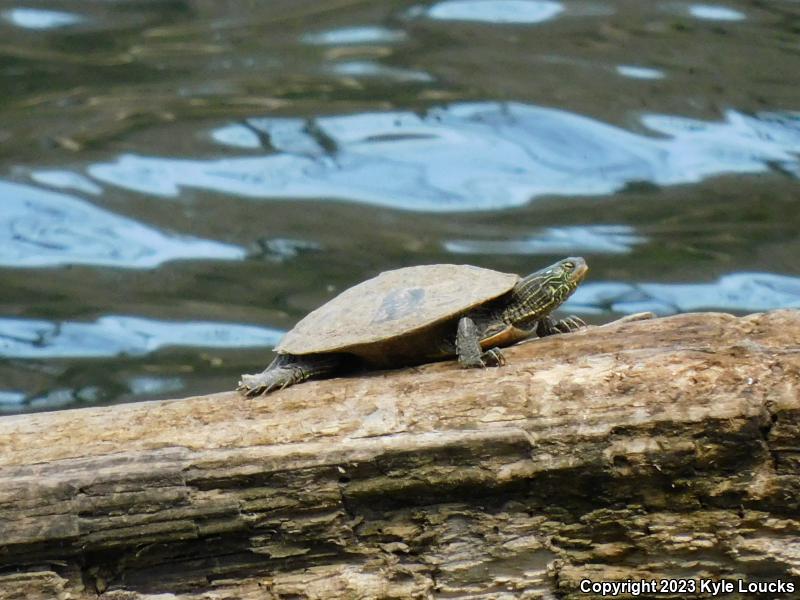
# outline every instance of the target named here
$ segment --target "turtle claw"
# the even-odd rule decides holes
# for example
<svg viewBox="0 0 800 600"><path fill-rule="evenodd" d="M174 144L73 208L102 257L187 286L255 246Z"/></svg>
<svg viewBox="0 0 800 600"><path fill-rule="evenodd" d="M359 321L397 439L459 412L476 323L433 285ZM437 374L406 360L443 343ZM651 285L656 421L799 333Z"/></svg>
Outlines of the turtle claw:
<svg viewBox="0 0 800 600"><path fill-rule="evenodd" d="M504 355L499 348L495 347L490 349L483 353L481 357L484 367L492 366L496 366L498 367L506 365L506 360Z"/></svg>
<svg viewBox="0 0 800 600"><path fill-rule="evenodd" d="M280 379L275 377L276 371L263 372L259 374L251 375L246 374L242 375L237 390L244 393L246 397L255 397L260 395L269 393L278 388L278 385L282 383L280 390L292 383L291 379L281 381Z"/></svg>
<svg viewBox="0 0 800 600"><path fill-rule="evenodd" d="M537 336L541 338L549 335L570 333L588 326L581 318L574 316L569 316L558 321L554 321L549 317L543 318L539 323L535 331Z"/></svg>
<svg viewBox="0 0 800 600"><path fill-rule="evenodd" d="M553 327L562 333L570 333L587 326L587 324L579 317L572 315L555 323Z"/></svg>

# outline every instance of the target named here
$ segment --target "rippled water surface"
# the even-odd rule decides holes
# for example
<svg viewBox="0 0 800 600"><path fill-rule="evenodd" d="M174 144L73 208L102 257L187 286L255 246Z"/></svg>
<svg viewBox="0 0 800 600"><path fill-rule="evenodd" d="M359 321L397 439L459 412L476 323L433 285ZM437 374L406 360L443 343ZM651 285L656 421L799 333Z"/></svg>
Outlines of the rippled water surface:
<svg viewBox="0 0 800 600"><path fill-rule="evenodd" d="M57 0L0 4L0 414L230 390L241 373L262 369L281 334L311 309L340 291L382 270L416 264L456 261L524 274L565 255L584 255L591 275L565 307L596 323L643 309L665 314L708 309L739 313L800 306L800 8L796 1L703 3L521 0L444 0L439 2L284 0L265 2Z"/></svg>

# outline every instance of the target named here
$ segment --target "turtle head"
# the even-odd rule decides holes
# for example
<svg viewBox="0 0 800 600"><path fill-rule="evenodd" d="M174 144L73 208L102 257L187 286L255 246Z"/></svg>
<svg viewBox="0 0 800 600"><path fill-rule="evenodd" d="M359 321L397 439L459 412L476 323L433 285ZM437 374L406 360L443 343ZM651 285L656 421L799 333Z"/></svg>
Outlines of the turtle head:
<svg viewBox="0 0 800 600"><path fill-rule="evenodd" d="M585 260L580 257L568 257L523 278L514 288L506 314L511 322L522 326L531 321L547 315L565 301L575 290L585 277L588 271L588 267Z"/></svg>

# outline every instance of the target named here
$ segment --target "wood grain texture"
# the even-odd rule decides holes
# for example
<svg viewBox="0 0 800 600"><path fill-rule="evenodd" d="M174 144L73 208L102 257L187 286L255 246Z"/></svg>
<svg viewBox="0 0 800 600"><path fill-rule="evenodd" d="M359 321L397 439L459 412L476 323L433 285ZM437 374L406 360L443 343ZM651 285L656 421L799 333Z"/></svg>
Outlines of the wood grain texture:
<svg viewBox="0 0 800 600"><path fill-rule="evenodd" d="M254 598L591 598L580 592L580 581L676 577L793 582L800 585L800 310L743 316L706 313L618 324L537 340L507 349L507 367L464 371L451 362L307 383L264 397L243 400L237 393L0 418L0 598L144 600Z"/></svg>

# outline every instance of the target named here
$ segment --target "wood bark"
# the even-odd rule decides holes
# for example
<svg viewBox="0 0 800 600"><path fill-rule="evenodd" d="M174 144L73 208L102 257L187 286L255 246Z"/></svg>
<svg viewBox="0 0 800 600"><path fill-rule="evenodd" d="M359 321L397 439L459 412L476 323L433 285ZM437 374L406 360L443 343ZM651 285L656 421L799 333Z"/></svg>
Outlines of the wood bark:
<svg viewBox="0 0 800 600"><path fill-rule="evenodd" d="M143 600L192 599L423 598L593 598L601 594L581 592L581 581L668 580L769 582L800 583L800 311L784 310L744 317L707 313L615 324L529 342L508 349L505 368L464 371L452 362L310 382L264 397L245 399L234 392L191 398L0 418L0 598ZM780 593L733 592L724 598L781 597ZM711 597L675 591L638 597Z"/></svg>

